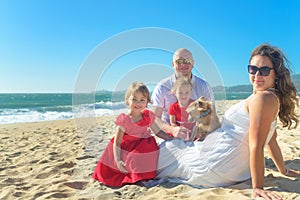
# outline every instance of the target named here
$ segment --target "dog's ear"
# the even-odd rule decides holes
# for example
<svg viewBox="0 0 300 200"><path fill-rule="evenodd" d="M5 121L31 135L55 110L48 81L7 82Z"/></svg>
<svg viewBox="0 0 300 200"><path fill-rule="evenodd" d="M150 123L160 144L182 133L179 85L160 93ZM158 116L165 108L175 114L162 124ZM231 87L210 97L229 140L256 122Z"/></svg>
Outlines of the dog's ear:
<svg viewBox="0 0 300 200"><path fill-rule="evenodd" d="M206 98L203 96L202 96L197 99L201 101L206 101Z"/></svg>

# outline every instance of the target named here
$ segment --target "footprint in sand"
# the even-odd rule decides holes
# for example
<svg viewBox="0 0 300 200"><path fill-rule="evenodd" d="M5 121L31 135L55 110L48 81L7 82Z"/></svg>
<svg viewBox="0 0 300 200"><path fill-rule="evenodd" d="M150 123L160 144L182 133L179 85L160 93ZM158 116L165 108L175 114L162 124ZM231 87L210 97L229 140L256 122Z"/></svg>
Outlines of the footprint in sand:
<svg viewBox="0 0 300 200"><path fill-rule="evenodd" d="M74 189L81 190L85 189L84 188L88 183L89 182L76 181L74 182L68 182L63 184Z"/></svg>
<svg viewBox="0 0 300 200"><path fill-rule="evenodd" d="M66 168L71 168L75 166L76 164L73 162L66 162L62 164L57 166L57 168L61 168L59 169Z"/></svg>
<svg viewBox="0 0 300 200"><path fill-rule="evenodd" d="M10 186L10 184L14 184L22 182L24 180L21 178L14 178L10 177L6 179L2 182L9 184Z"/></svg>
<svg viewBox="0 0 300 200"><path fill-rule="evenodd" d="M9 155L9 157L13 158L16 157L20 156L22 153L20 152L16 152L14 153Z"/></svg>
<svg viewBox="0 0 300 200"><path fill-rule="evenodd" d="M94 156L86 155L84 156L82 156L75 159L80 160L82 160L92 158L94 158Z"/></svg>
<svg viewBox="0 0 300 200"><path fill-rule="evenodd" d="M68 194L63 193L59 192L52 194L47 197L47 199L54 198L67 198L71 196Z"/></svg>
<svg viewBox="0 0 300 200"><path fill-rule="evenodd" d="M39 174L34 178L38 179L44 179L48 178L52 175L57 173L57 170L52 170L49 172Z"/></svg>
<svg viewBox="0 0 300 200"><path fill-rule="evenodd" d="M36 149L40 149L43 148L39 145L37 145L33 147L28 150L35 151Z"/></svg>

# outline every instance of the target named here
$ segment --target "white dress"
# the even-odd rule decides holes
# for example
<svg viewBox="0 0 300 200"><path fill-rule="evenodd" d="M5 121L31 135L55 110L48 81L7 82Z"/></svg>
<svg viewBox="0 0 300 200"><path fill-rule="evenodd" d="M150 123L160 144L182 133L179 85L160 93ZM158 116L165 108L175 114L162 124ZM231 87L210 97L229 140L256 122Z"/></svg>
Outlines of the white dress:
<svg viewBox="0 0 300 200"><path fill-rule="evenodd" d="M248 132L249 126L249 116L244 106L246 100L243 100L226 111L224 115L221 127L208 135L203 142L186 142L179 139L162 142L159 147L159 157L157 171L157 178L167 180L171 182L188 184L197 187L214 187L231 185L248 179L251 177L250 170L250 158ZM271 125L266 144L270 141L276 127L276 120L274 120Z"/></svg>

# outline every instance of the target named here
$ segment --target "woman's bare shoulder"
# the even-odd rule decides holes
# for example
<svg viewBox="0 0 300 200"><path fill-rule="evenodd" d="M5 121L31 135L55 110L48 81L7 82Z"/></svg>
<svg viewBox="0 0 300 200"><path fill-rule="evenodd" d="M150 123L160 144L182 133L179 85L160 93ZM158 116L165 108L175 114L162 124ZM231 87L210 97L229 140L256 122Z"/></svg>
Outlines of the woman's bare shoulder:
<svg viewBox="0 0 300 200"><path fill-rule="evenodd" d="M248 110L263 110L268 112L266 113L274 113L274 115L276 115L278 111L279 107L279 102L275 94L271 91L259 91L252 95L248 103Z"/></svg>
<svg viewBox="0 0 300 200"><path fill-rule="evenodd" d="M267 90L265 91L258 91L254 94L252 96L250 100L250 101L255 102L259 101L258 102L262 101L264 103L277 103L277 98L275 93L271 91L267 91Z"/></svg>

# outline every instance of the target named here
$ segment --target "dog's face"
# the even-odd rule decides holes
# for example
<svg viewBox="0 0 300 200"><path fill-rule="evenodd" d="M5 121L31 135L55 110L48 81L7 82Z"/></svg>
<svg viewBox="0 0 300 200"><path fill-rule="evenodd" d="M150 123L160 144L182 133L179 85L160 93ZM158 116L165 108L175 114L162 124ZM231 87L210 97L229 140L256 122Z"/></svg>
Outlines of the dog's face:
<svg viewBox="0 0 300 200"><path fill-rule="evenodd" d="M198 120L201 117L199 116L205 115L206 111L207 112L211 113L212 109L212 105L211 102L207 101L204 97L201 97L199 98L190 104L186 110L189 115L188 120L189 122L193 122ZM209 115L208 113L207 116Z"/></svg>

